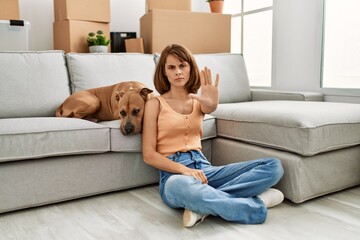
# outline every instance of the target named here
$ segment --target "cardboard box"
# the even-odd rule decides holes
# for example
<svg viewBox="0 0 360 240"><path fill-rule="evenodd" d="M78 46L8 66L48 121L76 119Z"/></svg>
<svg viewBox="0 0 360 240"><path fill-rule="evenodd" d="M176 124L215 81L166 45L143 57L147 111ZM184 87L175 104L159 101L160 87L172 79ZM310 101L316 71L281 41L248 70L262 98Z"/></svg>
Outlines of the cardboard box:
<svg viewBox="0 0 360 240"><path fill-rule="evenodd" d="M109 23L105 23L85 21L71 20L66 20L58 22L54 22L53 26L54 28L54 50L64 50L66 53L70 52L87 53L89 52L88 46L86 40L89 32L94 32L95 34L98 30L102 30L107 39L110 39L110 28ZM109 45L109 53L110 51L110 43Z"/></svg>
<svg viewBox="0 0 360 240"><path fill-rule="evenodd" d="M153 9L159 9L176 10L180 10L191 11L191 0L146 0L146 7L145 11L146 13L152 10Z"/></svg>
<svg viewBox="0 0 360 240"><path fill-rule="evenodd" d="M144 53L143 39L141 38L134 38L130 39L125 39L125 44L126 52L140 53Z"/></svg>
<svg viewBox="0 0 360 240"><path fill-rule="evenodd" d="M18 0L0 0L0 19L3 20L18 20L20 19L19 8L19 4Z"/></svg>
<svg viewBox="0 0 360 240"><path fill-rule="evenodd" d="M75 20L92 21L110 23L110 0L54 0L54 11L55 21L71 20Z"/></svg>
<svg viewBox="0 0 360 240"><path fill-rule="evenodd" d="M185 46L193 53L209 53L230 52L231 44L231 15L225 14L220 14L193 12L171 10L153 9L152 11L142 16L140 20L140 37L142 37L144 41L144 47L145 53L153 53L160 52L168 45L174 43L180 44Z"/></svg>

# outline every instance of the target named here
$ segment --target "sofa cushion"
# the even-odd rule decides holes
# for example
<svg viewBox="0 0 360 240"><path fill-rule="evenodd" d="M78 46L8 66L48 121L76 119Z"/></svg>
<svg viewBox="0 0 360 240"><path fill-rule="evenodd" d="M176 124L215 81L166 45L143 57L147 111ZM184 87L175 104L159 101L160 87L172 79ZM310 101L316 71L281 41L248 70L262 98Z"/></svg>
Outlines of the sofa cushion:
<svg viewBox="0 0 360 240"><path fill-rule="evenodd" d="M71 84L73 92L110 85L125 81L139 81L145 83L150 88L155 91L153 83L153 77L155 69L154 55L148 54L126 53L94 54L69 53L66 55L69 71Z"/></svg>
<svg viewBox="0 0 360 240"><path fill-rule="evenodd" d="M213 75L213 79L215 79L215 75L218 73L220 77L219 88L220 99L220 103L227 103L249 101L251 97L249 82L244 60L242 54L226 53L222 53L218 54L195 54L194 57L197 62L199 68L202 69L206 66L210 68Z"/></svg>
<svg viewBox="0 0 360 240"><path fill-rule="evenodd" d="M103 121L99 123L110 128L111 142L111 151L118 152L141 152L142 150L141 138L141 134L133 135L128 135L126 136L121 133L120 128L120 124L118 120L112 121ZM216 126L215 117L209 115L205 115L203 125L203 133L202 140L213 138L217 136L216 131Z"/></svg>
<svg viewBox="0 0 360 240"><path fill-rule="evenodd" d="M0 52L0 118L25 117L34 117L55 116L55 110L70 94L68 74L64 54L62 51L41 51L39 52Z"/></svg>
<svg viewBox="0 0 360 240"><path fill-rule="evenodd" d="M218 136L239 140L250 143L279 149L297 153L304 156L309 156L324 152L360 144L360 104L321 102L287 101L258 101L254 102L250 102L226 104L220 104L217 110L211 114L217 117L217 126Z"/></svg>
<svg viewBox="0 0 360 240"><path fill-rule="evenodd" d="M16 118L0 119L0 162L47 157L53 156L81 154L106 152L110 150L109 128L89 121L79 119L71 118L42 117L40 118Z"/></svg>
<svg viewBox="0 0 360 240"><path fill-rule="evenodd" d="M324 94L317 92L294 91L283 91L264 89L251 89L251 101L260 101L277 100L281 100L302 101L324 101Z"/></svg>

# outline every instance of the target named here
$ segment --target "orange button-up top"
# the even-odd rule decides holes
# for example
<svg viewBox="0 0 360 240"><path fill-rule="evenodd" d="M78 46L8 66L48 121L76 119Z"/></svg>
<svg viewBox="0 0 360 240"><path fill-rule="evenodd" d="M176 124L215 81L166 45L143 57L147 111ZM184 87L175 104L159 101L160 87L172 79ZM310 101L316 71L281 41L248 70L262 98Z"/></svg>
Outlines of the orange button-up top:
<svg viewBox="0 0 360 240"><path fill-rule="evenodd" d="M191 114L187 115L181 114L172 109L165 99L158 95L158 99L160 103L160 112L158 117L157 144L157 151L164 156L168 156L177 152L186 152L190 150L202 150L201 144L203 116L203 114L201 111L200 104L197 100L193 99L193 109Z"/></svg>

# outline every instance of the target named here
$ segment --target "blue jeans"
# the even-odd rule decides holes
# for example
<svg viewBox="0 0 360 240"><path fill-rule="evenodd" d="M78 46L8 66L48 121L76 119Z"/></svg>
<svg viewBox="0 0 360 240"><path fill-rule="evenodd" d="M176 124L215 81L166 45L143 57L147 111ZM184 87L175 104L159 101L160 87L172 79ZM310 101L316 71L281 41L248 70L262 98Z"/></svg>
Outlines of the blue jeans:
<svg viewBox="0 0 360 240"><path fill-rule="evenodd" d="M283 175L283 169L281 163L278 159L268 158L253 160L225 165L226 166L212 166L201 152L197 151L190 151L188 152L179 152L167 157L171 160L182 164L190 168L203 170L208 180L208 184L203 184L192 176L188 176L160 171L160 194L163 201L171 208L185 208L197 213L218 216L226 220L246 224L259 224L265 221L267 214L267 209L263 202L257 196L278 182Z"/></svg>

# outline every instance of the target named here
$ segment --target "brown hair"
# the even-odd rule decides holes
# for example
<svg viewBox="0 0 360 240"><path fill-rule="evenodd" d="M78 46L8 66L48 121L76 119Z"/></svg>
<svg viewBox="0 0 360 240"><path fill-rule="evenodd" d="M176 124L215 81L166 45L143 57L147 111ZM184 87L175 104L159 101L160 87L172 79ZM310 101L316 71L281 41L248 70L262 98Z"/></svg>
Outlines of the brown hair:
<svg viewBox="0 0 360 240"><path fill-rule="evenodd" d="M169 55L173 55L181 61L186 62L190 65L190 75L189 80L185 86L184 86L189 93L197 93L197 92L201 85L200 78L200 73L196 62L192 54L186 47L176 44L171 44L166 47L162 52L159 60L157 64L154 76L154 85L156 89L160 94L164 94L170 90L170 83L165 73L165 68L166 60Z"/></svg>

